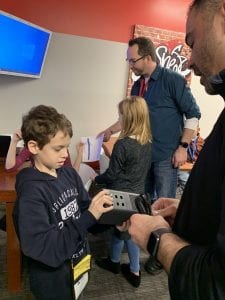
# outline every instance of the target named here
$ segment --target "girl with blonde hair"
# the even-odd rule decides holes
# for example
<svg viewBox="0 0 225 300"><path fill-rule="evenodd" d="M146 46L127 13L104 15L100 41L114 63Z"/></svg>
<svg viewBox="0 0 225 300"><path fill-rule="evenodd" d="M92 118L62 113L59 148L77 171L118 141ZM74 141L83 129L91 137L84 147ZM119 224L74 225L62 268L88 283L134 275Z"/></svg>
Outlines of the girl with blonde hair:
<svg viewBox="0 0 225 300"><path fill-rule="evenodd" d="M110 160L108 169L102 174L95 177L95 182L101 184L105 184L107 188L122 191L131 192L139 194L144 194L145 180L150 164L151 142L151 135L149 115L149 111L146 102L142 97L136 96L132 96L121 101L118 106L119 120L121 127L121 131L118 139L114 146ZM103 259L97 259L96 264L100 267L116 274L120 272L120 270L129 283L136 287L140 285L141 279L139 257L140 259L140 252L139 247L132 242L128 233L121 233L115 228L114 232L112 236L110 257ZM128 264L120 264L120 260L124 244L126 244L130 263Z"/></svg>

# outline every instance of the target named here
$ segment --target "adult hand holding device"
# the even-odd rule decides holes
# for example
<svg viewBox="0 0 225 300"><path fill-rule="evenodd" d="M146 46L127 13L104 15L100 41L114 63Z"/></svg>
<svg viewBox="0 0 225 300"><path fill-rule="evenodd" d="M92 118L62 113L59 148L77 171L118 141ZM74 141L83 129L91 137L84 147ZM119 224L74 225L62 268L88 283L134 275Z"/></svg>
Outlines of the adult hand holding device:
<svg viewBox="0 0 225 300"><path fill-rule="evenodd" d="M170 225L171 226L173 225L177 210L180 201L178 199L172 198L158 198L153 204L151 208L152 208L152 214L155 215L159 215L165 218L166 220Z"/></svg>

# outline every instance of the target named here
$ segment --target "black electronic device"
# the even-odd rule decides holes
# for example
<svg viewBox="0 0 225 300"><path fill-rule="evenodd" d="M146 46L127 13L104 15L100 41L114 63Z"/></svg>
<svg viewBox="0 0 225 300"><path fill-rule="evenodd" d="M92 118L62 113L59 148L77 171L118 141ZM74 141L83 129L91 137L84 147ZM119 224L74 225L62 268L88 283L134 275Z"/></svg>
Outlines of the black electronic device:
<svg viewBox="0 0 225 300"><path fill-rule="evenodd" d="M150 215L151 214L151 210L150 201L146 195L137 194L133 193L119 191L115 190L111 190L107 189L110 195L112 196L113 200L113 210L103 214L99 220L99 223L103 224L114 225L118 225L123 223L121 222L127 221L130 217L132 215L136 213L146 214Z"/></svg>
<svg viewBox="0 0 225 300"><path fill-rule="evenodd" d="M181 142L180 140L179 145L186 149L188 148L188 143L186 142Z"/></svg>
<svg viewBox="0 0 225 300"><path fill-rule="evenodd" d="M10 144L11 140L11 136L9 135L0 135L0 157L6 158Z"/></svg>

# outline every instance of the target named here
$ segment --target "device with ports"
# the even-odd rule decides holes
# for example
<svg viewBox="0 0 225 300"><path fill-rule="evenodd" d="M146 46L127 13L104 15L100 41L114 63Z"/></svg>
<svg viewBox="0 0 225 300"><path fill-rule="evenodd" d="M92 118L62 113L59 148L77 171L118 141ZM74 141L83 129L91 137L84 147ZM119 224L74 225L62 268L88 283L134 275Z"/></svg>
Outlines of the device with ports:
<svg viewBox="0 0 225 300"><path fill-rule="evenodd" d="M150 202L146 195L144 194L139 194L120 191L114 190L108 190L108 191L111 196L113 200L113 210L102 215L99 221L99 223L112 225L118 225L125 221L129 219L132 214L138 213L151 214Z"/></svg>

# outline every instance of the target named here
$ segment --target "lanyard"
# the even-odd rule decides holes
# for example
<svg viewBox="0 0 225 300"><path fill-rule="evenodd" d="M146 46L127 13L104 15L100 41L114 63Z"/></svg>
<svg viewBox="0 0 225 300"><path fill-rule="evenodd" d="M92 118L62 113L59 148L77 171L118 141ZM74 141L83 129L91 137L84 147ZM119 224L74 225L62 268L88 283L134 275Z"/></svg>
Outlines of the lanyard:
<svg viewBox="0 0 225 300"><path fill-rule="evenodd" d="M192 143L188 145L188 151L192 162L194 162L195 158L195 154L197 149L197 139L196 137Z"/></svg>

